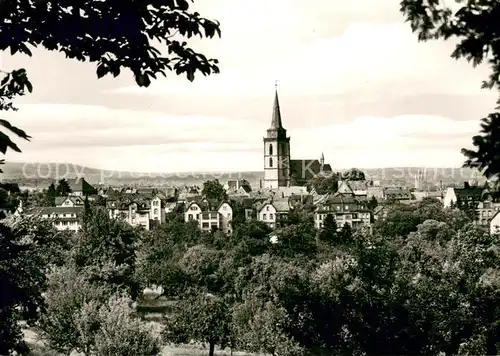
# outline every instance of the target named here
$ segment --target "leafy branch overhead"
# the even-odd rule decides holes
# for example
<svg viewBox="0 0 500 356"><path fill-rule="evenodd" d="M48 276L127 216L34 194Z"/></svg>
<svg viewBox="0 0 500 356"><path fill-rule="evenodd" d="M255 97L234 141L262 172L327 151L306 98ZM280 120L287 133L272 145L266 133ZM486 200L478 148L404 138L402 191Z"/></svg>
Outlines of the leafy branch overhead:
<svg viewBox="0 0 500 356"><path fill-rule="evenodd" d="M147 87L158 74L166 75L166 71L173 71L177 74L186 74L187 78L192 81L197 70L205 75L219 72L216 59L210 59L190 48L185 40L195 36L212 38L216 35L220 36L220 24L216 21L205 19L199 13L189 11L189 0L138 1L132 0L87 0L73 1L65 0L54 2L22 0L9 0L0 4L0 11L4 19L0 29L2 33L11 34L0 41L0 50L10 49L12 54L19 52L32 56L30 47L42 46L48 49L62 52L69 58L97 63L97 74L99 78L109 74L117 77L125 67L131 70L138 85ZM164 56L157 47L165 44L168 55Z"/></svg>
<svg viewBox="0 0 500 356"><path fill-rule="evenodd" d="M188 80L193 81L197 72L201 72L205 76L219 72L217 59L211 59L189 47L187 41L195 36L211 38L221 35L220 25L217 21L204 18L197 12L190 11L190 0L182 0L138 1L134 0L63 0L55 2L39 0L2 0L0 4L0 12L2 19L0 23L0 51L10 50L11 54L21 53L32 57L32 48L43 47L48 50L63 52L67 58L97 63L97 77L101 78L109 74L117 77L124 69L128 69L133 73L137 86L148 87L160 74L166 77L169 70L179 75L185 74ZM20 69L9 72L0 70L0 110L16 110L13 103L15 98L33 90L33 86L28 79L25 69ZM0 152L5 153L9 148L20 153L19 148L4 132L0 132ZM23 131L2 120L0 124L23 139L30 140L29 136Z"/></svg>
<svg viewBox="0 0 500 356"><path fill-rule="evenodd" d="M500 16L500 2L487 0L454 1L459 8L455 11L448 6L452 0L402 0L400 3L402 12L413 31L417 33L420 41L440 39L448 40L453 38L458 41L451 55L453 59L465 59L475 67L483 63L487 63L490 69L489 78L483 82L482 88L500 90L500 24L498 20ZM482 119L482 126L481 134L473 137L473 144L476 150L463 149L462 153L468 158L463 166L481 169L488 178L500 176L500 155L498 154L500 145L500 122L498 113L493 113ZM500 104L500 100L496 103Z"/></svg>

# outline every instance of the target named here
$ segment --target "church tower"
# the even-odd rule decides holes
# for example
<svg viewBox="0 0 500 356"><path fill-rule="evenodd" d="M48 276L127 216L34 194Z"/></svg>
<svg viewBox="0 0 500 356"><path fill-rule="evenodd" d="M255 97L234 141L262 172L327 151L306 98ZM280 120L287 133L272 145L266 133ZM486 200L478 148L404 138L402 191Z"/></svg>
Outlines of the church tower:
<svg viewBox="0 0 500 356"><path fill-rule="evenodd" d="M276 88L273 108L271 125L267 132L267 136L263 138L264 144L264 187L274 189L280 187L286 187L290 185L290 139L287 135L286 130L283 128L282 123L279 103L277 90L277 86Z"/></svg>

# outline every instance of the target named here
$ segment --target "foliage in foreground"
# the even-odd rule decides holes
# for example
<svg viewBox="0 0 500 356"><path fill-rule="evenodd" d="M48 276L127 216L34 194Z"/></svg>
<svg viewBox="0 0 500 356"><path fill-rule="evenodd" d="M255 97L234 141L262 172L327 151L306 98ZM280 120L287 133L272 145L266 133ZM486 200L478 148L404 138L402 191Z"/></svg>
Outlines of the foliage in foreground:
<svg viewBox="0 0 500 356"><path fill-rule="evenodd" d="M124 69L130 69L138 86L147 87L159 74L166 76L169 71L185 75L192 82L197 72L207 75L219 72L217 59L209 59L189 46L188 42L195 36L210 38L220 34L220 26L218 22L204 18L197 12L191 11L189 0L166 1L161 2L123 0L117 1L109 0L97 2L88 0L51 2L47 1L39 1L9 0L0 2L0 11L2 18L0 25L0 32L5 35L0 38L0 51L10 50L11 54L21 53L32 57L32 48L42 47L50 51L57 51L74 60L96 63L98 79L108 74L118 77ZM0 110L16 110L14 103L15 98L32 92L33 87L24 68L8 70L3 67L0 71ZM4 131L0 131L0 152L5 154L8 149L20 152L19 148ZM26 141L31 138L27 133L2 119L0 126Z"/></svg>

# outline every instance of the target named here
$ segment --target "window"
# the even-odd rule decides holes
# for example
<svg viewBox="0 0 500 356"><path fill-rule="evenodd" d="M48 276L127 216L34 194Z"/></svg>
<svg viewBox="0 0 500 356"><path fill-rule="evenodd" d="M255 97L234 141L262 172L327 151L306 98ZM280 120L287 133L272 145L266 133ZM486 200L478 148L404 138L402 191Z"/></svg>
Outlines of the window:
<svg viewBox="0 0 500 356"><path fill-rule="evenodd" d="M202 224L202 228L208 229L209 227L209 223L207 222L203 222Z"/></svg>
<svg viewBox="0 0 500 356"><path fill-rule="evenodd" d="M269 146L269 155L273 155L273 146L271 143Z"/></svg>
<svg viewBox="0 0 500 356"><path fill-rule="evenodd" d="M188 219L189 221L193 220L193 215L191 214L188 215Z"/></svg>
<svg viewBox="0 0 500 356"><path fill-rule="evenodd" d="M154 210L154 215L157 215L158 214L158 210L156 207Z"/></svg>
<svg viewBox="0 0 500 356"><path fill-rule="evenodd" d="M273 159L271 158L269 158L269 167L272 168L273 166Z"/></svg>
<svg viewBox="0 0 500 356"><path fill-rule="evenodd" d="M269 205L268 207L267 205L266 210L269 211L270 209Z"/></svg>
<svg viewBox="0 0 500 356"><path fill-rule="evenodd" d="M267 220L267 214L263 214L263 220Z"/></svg>
<svg viewBox="0 0 500 356"><path fill-rule="evenodd" d="M226 211L227 209L227 205L223 205L222 208L222 210Z"/></svg>
<svg viewBox="0 0 500 356"><path fill-rule="evenodd" d="M273 214L269 214L269 219L271 220L275 219L274 218Z"/></svg>
<svg viewBox="0 0 500 356"><path fill-rule="evenodd" d="M231 215L230 212L227 216L228 219L231 219Z"/></svg>

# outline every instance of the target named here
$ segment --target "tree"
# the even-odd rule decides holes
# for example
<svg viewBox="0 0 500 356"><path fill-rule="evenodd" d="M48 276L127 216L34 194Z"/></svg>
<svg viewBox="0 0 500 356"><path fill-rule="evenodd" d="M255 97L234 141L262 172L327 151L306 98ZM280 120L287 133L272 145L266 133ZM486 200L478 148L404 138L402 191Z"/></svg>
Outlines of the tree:
<svg viewBox="0 0 500 356"><path fill-rule="evenodd" d="M335 217L331 214L327 214L326 218L324 220L323 227L319 235L320 239L325 242L326 242L331 245L333 245L339 241L337 241L338 235L337 229L338 231L338 229Z"/></svg>
<svg viewBox="0 0 500 356"><path fill-rule="evenodd" d="M43 238L35 231L31 234L25 234L23 228L17 229L15 224L1 222L0 228L0 355L10 355L13 351L18 350L23 337L19 324L19 320L25 320L29 325L35 322L44 308L42 293L46 286L44 251L40 246L40 242Z"/></svg>
<svg viewBox="0 0 500 356"><path fill-rule="evenodd" d="M332 194L336 192L338 188L339 174L335 173L327 176L318 176L313 178L308 184L309 189L314 188L317 194L327 194L329 193Z"/></svg>
<svg viewBox="0 0 500 356"><path fill-rule="evenodd" d="M168 321L164 336L167 341L178 343L185 343L191 340L195 340L199 342L208 344L209 348L209 356L214 356L216 346L223 348L230 344L231 340L232 326L232 319L228 301L222 298L199 291L182 300L176 306L176 310L172 319Z"/></svg>
<svg viewBox="0 0 500 356"><path fill-rule="evenodd" d="M339 233L340 239L344 244L350 244L352 240L353 235L351 225L347 223L345 223Z"/></svg>
<svg viewBox="0 0 500 356"><path fill-rule="evenodd" d="M362 181L366 180L365 173L360 170L356 168L353 168L348 170L342 174L342 178L343 180L354 181Z"/></svg>
<svg viewBox="0 0 500 356"><path fill-rule="evenodd" d="M56 188L56 192L57 196L62 197L68 196L72 191L67 180L65 179L60 179L58 183Z"/></svg>
<svg viewBox="0 0 500 356"><path fill-rule="evenodd" d="M497 40L500 29L497 19L499 8L498 2L492 1L473 1L461 2L459 10L452 10L444 0L401 0L401 9L406 19L411 25L412 30L417 33L420 41L425 41L433 39L455 39L457 43L451 57L457 59L467 59L474 67L486 61L490 68L490 77L483 82L483 88L491 89L495 87L500 90L500 44ZM461 149L467 159L463 166L481 169L487 177L500 176L500 157L496 154L500 141L500 113L494 112L481 119L481 134L473 137L473 144L476 150Z"/></svg>
<svg viewBox="0 0 500 356"><path fill-rule="evenodd" d="M83 223L79 238L73 252L72 256L76 265L81 268L88 267L94 271L95 278L103 281L115 284L117 287L126 288L132 297L135 298L138 292L138 287L134 277L137 245L140 239L140 233L125 222L110 218L106 209L99 207L92 210L92 212Z"/></svg>
<svg viewBox="0 0 500 356"><path fill-rule="evenodd" d="M368 202L367 204L367 208L373 211L378 205L378 201L375 196L372 196Z"/></svg>
<svg viewBox="0 0 500 356"><path fill-rule="evenodd" d="M136 82L139 86L146 87L160 74L166 76L166 71L174 71L177 75L185 74L190 81L194 80L195 73L199 71L204 75L218 73L217 60L208 59L188 46L188 40L195 36L211 38L220 34L220 23L201 17L199 13L191 11L187 0L161 2L139 2L131 0L98 2L86 0L76 3L72 2L24 1L0 1L0 11L3 19L0 31L7 35L0 40L0 51L10 50L11 54L20 53L32 56L31 47L42 46L48 50L55 50L61 52L68 58L96 63L98 79L109 74L115 77L121 74L122 69L129 69L133 74ZM0 83L0 110L14 110L13 99L34 90L24 69L16 69L11 71L0 71L4 75ZM19 148L3 131L0 140L0 152L5 153L8 148L20 152ZM31 137L5 120L1 120L0 125L27 141ZM167 48L162 52L158 49L162 46Z"/></svg>
<svg viewBox="0 0 500 356"><path fill-rule="evenodd" d="M53 183L51 183L48 188L45 192L45 197L44 202L45 200L45 206L55 206L55 198L57 197L57 193L55 184Z"/></svg>
<svg viewBox="0 0 500 356"><path fill-rule="evenodd" d="M81 270L71 267L63 267L52 271L49 275L49 287L46 293L47 310L42 317L40 325L42 338L55 350L69 354L74 350L88 355L96 354L103 355L157 355L159 351L159 342L145 326L142 322L135 318L130 298L125 295L115 294L112 286L97 282L90 281L90 276L85 269Z"/></svg>
<svg viewBox="0 0 500 356"><path fill-rule="evenodd" d="M122 296L112 296L104 306L100 308L98 316L100 324L100 327L95 337L95 350L98 355L107 356L113 356L118 355L127 356L148 355L155 356L160 354L160 340L154 336L151 327L147 327L144 322L134 316L134 310L131 306L131 302L130 298Z"/></svg>
<svg viewBox="0 0 500 356"><path fill-rule="evenodd" d="M227 199L227 194L224 188L219 182L217 179L215 179L210 181L210 180L203 183L202 195L204 195L207 199L211 199L219 201L222 201Z"/></svg>

